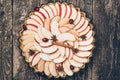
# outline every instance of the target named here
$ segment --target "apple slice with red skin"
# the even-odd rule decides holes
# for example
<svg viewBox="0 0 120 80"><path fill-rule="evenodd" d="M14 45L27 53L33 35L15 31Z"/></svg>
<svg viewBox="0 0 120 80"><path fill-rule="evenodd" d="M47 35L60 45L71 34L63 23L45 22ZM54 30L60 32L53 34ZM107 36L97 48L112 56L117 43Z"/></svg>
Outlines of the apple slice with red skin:
<svg viewBox="0 0 120 80"><path fill-rule="evenodd" d="M42 54L38 53L34 55L31 66L36 66L34 65L38 64L39 60L41 59L40 56Z"/></svg>
<svg viewBox="0 0 120 80"><path fill-rule="evenodd" d="M28 31L29 30L35 32L37 32L37 28L38 29L36 25L30 24L25 24Z"/></svg>
<svg viewBox="0 0 120 80"><path fill-rule="evenodd" d="M41 53L40 58L46 61L52 61L49 57L49 55L44 53Z"/></svg>
<svg viewBox="0 0 120 80"><path fill-rule="evenodd" d="M61 33L64 33L69 31L71 29L65 26L62 27L59 28L59 29Z"/></svg>
<svg viewBox="0 0 120 80"><path fill-rule="evenodd" d="M47 5L42 7L44 8L42 9L45 9L50 17L51 18L55 17L54 16L52 9L48 6Z"/></svg>
<svg viewBox="0 0 120 80"><path fill-rule="evenodd" d="M51 22L55 22L53 21L59 22L60 20L60 16L54 16L56 17L52 18Z"/></svg>
<svg viewBox="0 0 120 80"><path fill-rule="evenodd" d="M56 4L55 2L55 6L57 11L57 16L60 16L61 12L61 6L59 2L57 2Z"/></svg>
<svg viewBox="0 0 120 80"><path fill-rule="evenodd" d="M44 71L47 76L51 75L50 74L50 72L49 67L50 63L51 62L47 61L45 63Z"/></svg>
<svg viewBox="0 0 120 80"><path fill-rule="evenodd" d="M71 19L75 20L77 16L77 12L75 8L76 7L71 6L72 10L72 14L70 15L70 19Z"/></svg>
<svg viewBox="0 0 120 80"><path fill-rule="evenodd" d="M42 20L39 16L35 15L32 15L28 16L32 19L33 19L42 26L44 25L42 24L44 24Z"/></svg>
<svg viewBox="0 0 120 80"><path fill-rule="evenodd" d="M80 63L88 63L89 62L89 58L82 58L75 55L73 57L74 60Z"/></svg>
<svg viewBox="0 0 120 80"><path fill-rule="evenodd" d="M40 7L39 12L41 12L46 18L50 18L50 17L45 9L41 8Z"/></svg>
<svg viewBox="0 0 120 80"><path fill-rule="evenodd" d="M54 63L60 63L65 61L66 59L66 57L61 56L53 60Z"/></svg>
<svg viewBox="0 0 120 80"><path fill-rule="evenodd" d="M93 34L94 33L91 29L85 36L86 36L86 40L90 38ZM83 40L79 35L79 40L82 41Z"/></svg>
<svg viewBox="0 0 120 80"><path fill-rule="evenodd" d="M50 60L51 59L55 59L59 57L60 55L59 49L58 51L54 53L49 55Z"/></svg>
<svg viewBox="0 0 120 80"><path fill-rule="evenodd" d="M92 43L93 43L94 39L92 36L90 38L86 40L81 41L80 40L78 44L81 46L82 44L82 46L89 45Z"/></svg>
<svg viewBox="0 0 120 80"><path fill-rule="evenodd" d="M70 48L69 59L72 59L73 55L73 52Z"/></svg>
<svg viewBox="0 0 120 80"><path fill-rule="evenodd" d="M56 8L54 4L49 4L48 6L51 8L54 14L54 16L57 16L57 12Z"/></svg>
<svg viewBox="0 0 120 80"><path fill-rule="evenodd" d="M46 18L44 14L40 12L33 12L34 15L39 16L39 19L40 17L43 23Z"/></svg>
<svg viewBox="0 0 120 80"><path fill-rule="evenodd" d="M70 64L76 67L79 67L81 68L85 65L82 63L80 63L72 59L68 61L70 62Z"/></svg>
<svg viewBox="0 0 120 80"><path fill-rule="evenodd" d="M81 18L81 14L80 9L76 9L79 10L77 12L77 16L75 20L74 21L74 25L77 25L79 22Z"/></svg>
<svg viewBox="0 0 120 80"><path fill-rule="evenodd" d="M71 9L70 5L66 5L67 9L65 17L69 18L72 12L72 7Z"/></svg>
<svg viewBox="0 0 120 80"><path fill-rule="evenodd" d="M83 31L79 33L79 36L86 35L90 30L90 26L87 26L87 28L83 30Z"/></svg>
<svg viewBox="0 0 120 80"><path fill-rule="evenodd" d="M67 75L72 76L73 74L72 70L70 70L67 59L63 64L63 66L64 70Z"/></svg>
<svg viewBox="0 0 120 80"><path fill-rule="evenodd" d="M67 7L66 3L62 3L61 6L61 15L60 13L61 18L64 18L67 12Z"/></svg>
<svg viewBox="0 0 120 80"><path fill-rule="evenodd" d="M45 61L41 59L40 59L37 66L39 72L43 72L44 70L45 65Z"/></svg>
<svg viewBox="0 0 120 80"><path fill-rule="evenodd" d="M33 35L34 33L35 32L30 30L26 30L22 32L23 37L24 36L29 35Z"/></svg>
<svg viewBox="0 0 120 80"><path fill-rule="evenodd" d="M29 57L28 62L30 62L31 63L34 57L34 55L30 56Z"/></svg>
<svg viewBox="0 0 120 80"><path fill-rule="evenodd" d="M53 44L51 40L47 41L49 42L43 42L43 41L38 44L43 48L47 48L53 46Z"/></svg>
<svg viewBox="0 0 120 80"><path fill-rule="evenodd" d="M89 57L93 54L89 51L79 51L76 55L80 57L86 58L84 57Z"/></svg>
<svg viewBox="0 0 120 80"><path fill-rule="evenodd" d="M83 17L82 16L78 24L77 22L77 25L75 25L74 29L77 30L83 26L85 22L85 18Z"/></svg>
<svg viewBox="0 0 120 80"><path fill-rule="evenodd" d="M76 30L79 32L80 32L86 29L88 25L89 21L86 19L83 25Z"/></svg>
<svg viewBox="0 0 120 80"><path fill-rule="evenodd" d="M67 47L65 51L66 53L65 52L66 58L68 58L70 54L70 49L68 48Z"/></svg>
<svg viewBox="0 0 120 80"><path fill-rule="evenodd" d="M86 51L91 50L94 48L94 45L92 44L84 46L79 46L78 49L82 51Z"/></svg>
<svg viewBox="0 0 120 80"><path fill-rule="evenodd" d="M61 33L61 34L57 36L57 38L59 42L70 41L75 41L76 39L73 34L69 33Z"/></svg>
<svg viewBox="0 0 120 80"><path fill-rule="evenodd" d="M65 47L58 46L59 52L61 55L61 56L65 56Z"/></svg>
<svg viewBox="0 0 120 80"><path fill-rule="evenodd" d="M49 67L50 73L54 76L56 76L54 77L58 76L58 74L56 70L55 63L51 62L50 61Z"/></svg>
<svg viewBox="0 0 120 80"><path fill-rule="evenodd" d="M58 49L59 48L55 45L45 48L41 47L43 48L41 48L44 53L48 54L55 53Z"/></svg>

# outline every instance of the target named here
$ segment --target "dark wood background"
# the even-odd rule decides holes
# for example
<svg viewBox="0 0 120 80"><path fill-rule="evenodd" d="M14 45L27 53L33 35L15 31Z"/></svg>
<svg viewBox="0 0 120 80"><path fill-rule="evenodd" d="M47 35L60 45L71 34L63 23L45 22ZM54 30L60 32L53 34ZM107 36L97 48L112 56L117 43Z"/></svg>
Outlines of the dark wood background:
<svg viewBox="0 0 120 80"><path fill-rule="evenodd" d="M120 31L120 0L0 0L0 80L120 80ZM95 44L96 47L93 52L93 56L90 60L90 63L87 64L85 68L81 70L77 73L73 75L75 76L70 77L55 79L53 78L49 79L48 77L42 76L37 73L34 72L25 61L21 54L21 51L19 47L19 42L18 40L20 36L19 37L19 32L21 29L22 24L24 21L25 17L27 17L30 11L33 11L34 7L39 6L41 6L41 4L45 4L49 2L55 2L57 1L63 2L65 1L74 5L81 8L82 9L80 10L85 12L87 17L91 19L91 23L93 24L94 28L93 28L96 33L95 36L96 41Z"/></svg>

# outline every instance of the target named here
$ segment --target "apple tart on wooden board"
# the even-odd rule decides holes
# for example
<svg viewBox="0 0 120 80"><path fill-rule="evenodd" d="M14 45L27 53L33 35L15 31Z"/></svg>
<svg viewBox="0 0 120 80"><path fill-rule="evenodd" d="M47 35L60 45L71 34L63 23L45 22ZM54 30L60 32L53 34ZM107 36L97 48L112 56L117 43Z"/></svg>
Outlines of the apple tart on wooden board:
<svg viewBox="0 0 120 80"><path fill-rule="evenodd" d="M82 68L86 65L85 64L89 62L89 56L90 58L92 54L92 50L94 47L93 43L94 41L94 31L92 30L92 26L89 22L89 21L88 17L87 19L84 12L81 12L79 8L75 8L73 5L65 3L61 3L58 2L54 3L50 3L46 5L44 5L40 7L36 7L33 12L30 13L28 18L25 19L25 22L24 22L22 31L20 33L20 40L22 53L25 58L25 59L30 65L30 66L34 68L36 72L40 72L50 77L52 77L52 76L57 78L60 77L72 76L75 72L77 72Z"/></svg>

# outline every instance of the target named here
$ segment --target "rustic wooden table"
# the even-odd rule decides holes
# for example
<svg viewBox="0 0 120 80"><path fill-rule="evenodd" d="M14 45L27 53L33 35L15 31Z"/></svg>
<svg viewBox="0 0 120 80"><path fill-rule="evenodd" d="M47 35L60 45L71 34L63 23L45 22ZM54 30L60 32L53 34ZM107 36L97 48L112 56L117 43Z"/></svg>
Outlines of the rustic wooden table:
<svg viewBox="0 0 120 80"><path fill-rule="evenodd" d="M0 80L120 80L120 0L0 0ZM19 32L21 29L22 24L25 18L26 17L27 17L29 12L33 10L35 6L41 6L41 4L45 4L49 2L55 2L57 1L63 2L65 1L69 3L71 3L77 7L80 7L82 11L86 12L86 16L91 19L91 23L93 24L94 28L93 28L96 33L95 36L96 41L95 44L96 47L93 52L93 56L90 60L90 64L89 62L84 69L80 70L80 72L76 73L74 76L70 77L55 79L52 78L50 79L44 76L40 76L39 74L34 72L34 70L29 67L28 62L27 64L21 54L21 51L19 47L19 42L18 40L20 36L19 37Z"/></svg>

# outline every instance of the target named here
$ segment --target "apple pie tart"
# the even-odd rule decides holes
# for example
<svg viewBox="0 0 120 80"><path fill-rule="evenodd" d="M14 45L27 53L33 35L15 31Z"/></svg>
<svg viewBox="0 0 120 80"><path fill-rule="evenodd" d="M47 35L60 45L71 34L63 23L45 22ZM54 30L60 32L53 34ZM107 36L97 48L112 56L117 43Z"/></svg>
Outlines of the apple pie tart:
<svg viewBox="0 0 120 80"><path fill-rule="evenodd" d="M23 56L24 56L26 61L28 62L30 66L34 68L36 72L44 73L46 75L50 77L57 77L55 78L61 77L72 76L76 71L77 73L80 69L84 68L85 64L89 62L89 58L90 58L92 54L92 50L94 47L93 42L94 44L94 31L92 30L92 26L89 22L89 21L88 17L87 19L84 12L81 12L79 8L75 8L73 5L65 3L61 3L57 2L55 3L50 3L46 5L42 5L41 7L36 7L33 12L30 13L28 18L25 19L22 30L20 33L20 41L21 45L20 45L22 52Z"/></svg>

